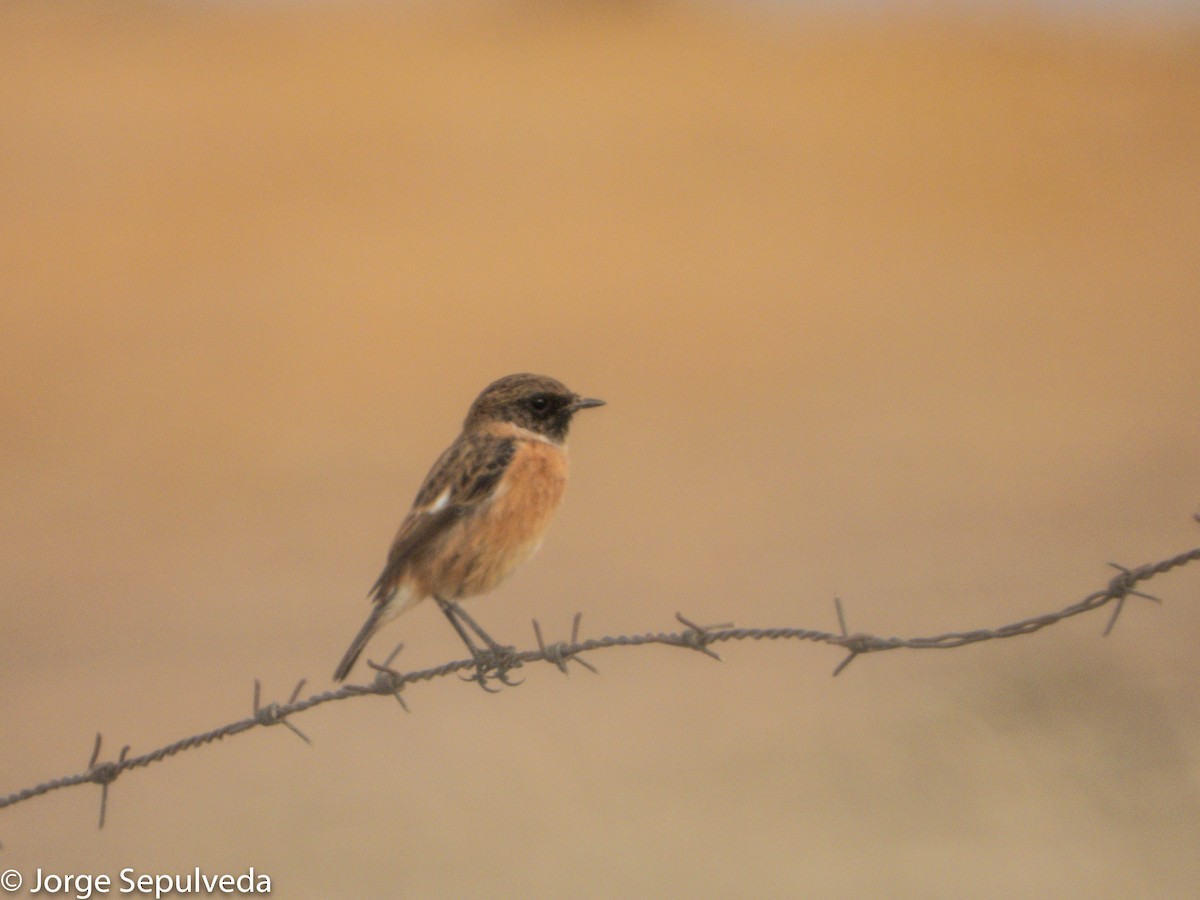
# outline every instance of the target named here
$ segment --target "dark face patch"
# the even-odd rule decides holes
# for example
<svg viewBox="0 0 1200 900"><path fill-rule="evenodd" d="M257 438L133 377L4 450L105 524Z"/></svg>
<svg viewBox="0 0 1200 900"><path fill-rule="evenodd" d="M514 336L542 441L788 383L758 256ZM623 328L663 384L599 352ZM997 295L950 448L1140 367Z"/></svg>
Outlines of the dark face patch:
<svg viewBox="0 0 1200 900"><path fill-rule="evenodd" d="M510 422L560 443L566 438L572 415L578 409L574 405L580 398L559 381L548 377L530 374L517 374L504 377L489 385L474 402L468 414L464 427L468 429L488 421Z"/></svg>

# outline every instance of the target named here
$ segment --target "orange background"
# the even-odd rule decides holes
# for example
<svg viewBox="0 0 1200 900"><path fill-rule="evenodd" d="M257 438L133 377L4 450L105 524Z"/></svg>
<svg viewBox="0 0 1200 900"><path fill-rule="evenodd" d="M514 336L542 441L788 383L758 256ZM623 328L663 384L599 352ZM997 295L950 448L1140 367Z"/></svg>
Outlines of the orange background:
<svg viewBox="0 0 1200 900"><path fill-rule="evenodd" d="M576 420L569 497L538 558L472 610L495 635L528 647L533 616L557 639L582 610L585 636L672 628L676 610L702 622L835 628L833 596L845 599L851 629L907 636L1002 624L1068 604L1108 581L1107 560L1138 564L1200 545L1200 494L1200 32L1193 26L1006 17L790 17L652 4L572 4L549 16L533 3L410 11L27 3L0 13L0 456L0 710L0 793L84 768L95 732L138 753L249 714L253 678L280 701L301 676L318 692L367 611L365 594L418 483L483 384L508 371L542 371L610 404ZM942 653L899 652L861 659L833 681L839 651L794 643L723 645L723 664L669 647L596 653L600 676L532 667L523 686L492 696L450 679L408 690L409 716L386 697L325 706L297 718L313 749L282 729L261 730L124 775L112 788L107 828L96 832L98 789L76 787L0 811L0 866L66 872L268 872L278 897L488 895L665 896L1185 896L1200 884L1200 565L1151 583L1166 605L1133 602L1108 640L1102 612L1029 637ZM413 669L461 656L457 639L431 606L395 622L367 655L403 639Z"/></svg>

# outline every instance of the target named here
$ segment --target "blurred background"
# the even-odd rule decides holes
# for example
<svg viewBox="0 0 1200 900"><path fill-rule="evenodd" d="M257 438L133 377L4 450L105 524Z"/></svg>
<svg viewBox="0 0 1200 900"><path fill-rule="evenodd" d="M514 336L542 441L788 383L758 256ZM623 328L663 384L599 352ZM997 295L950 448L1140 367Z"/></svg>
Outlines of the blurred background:
<svg viewBox="0 0 1200 900"><path fill-rule="evenodd" d="M23 3L0 9L0 793L85 769L95 732L138 753L250 714L253 678L280 701L302 676L319 692L368 609L366 593L420 481L483 385L509 371L542 371L610 404L576 420L569 497L538 558L471 609L498 638L529 647L533 616L557 639L581 610L584 636L673 628L676 610L700 622L835 628L834 596L844 599L851 629L906 636L999 625L1066 605L1108 582L1110 561L1139 565L1200 545L1200 18L1178 3L1134 13L1117 4L1037 6L999 15L980 3L900 13L886 5L645 3L197 4ZM600 675L541 666L495 697L450 679L408 690L408 716L389 697L328 705L295 719L315 745L267 728L124 775L112 788L106 829L97 832L98 789L68 789L0 811L0 864L25 872L268 872L277 897L588 896L1190 897L1200 884L1200 565L1148 584L1166 603L1132 602L1108 639L1102 612L1023 638L944 652L866 656L833 681L840 651L797 643L723 645L723 662L660 646L594 655ZM433 606L393 623L367 654L378 660L401 639L408 669L461 657L463 649Z"/></svg>

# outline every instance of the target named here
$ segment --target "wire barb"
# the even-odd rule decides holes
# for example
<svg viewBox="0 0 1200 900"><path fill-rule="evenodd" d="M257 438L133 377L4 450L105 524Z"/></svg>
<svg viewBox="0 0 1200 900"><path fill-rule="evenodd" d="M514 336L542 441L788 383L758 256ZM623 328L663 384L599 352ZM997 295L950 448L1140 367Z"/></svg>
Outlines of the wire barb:
<svg viewBox="0 0 1200 900"><path fill-rule="evenodd" d="M260 725L267 726L282 724L290 730L308 745L312 747L312 742L309 737L287 719L289 712L274 701L264 706L260 706L261 692L260 680L256 678L254 682L253 713L254 718ZM294 691L292 697L287 706L292 706L295 702L295 698L307 680L301 679Z"/></svg>
<svg viewBox="0 0 1200 900"><path fill-rule="evenodd" d="M831 641L847 649L848 653L833 671L831 677L836 677L850 665L858 656L875 648L871 636L860 634L851 635L848 630L846 617L841 597L834 596L834 603L840 631L840 640Z"/></svg>
<svg viewBox="0 0 1200 900"><path fill-rule="evenodd" d="M572 625L570 642L572 646L578 647L580 643L579 637L583 613L578 610L574 615ZM582 657L577 650L569 657L594 674L599 675L598 669L591 663Z"/></svg>
<svg viewBox="0 0 1200 900"><path fill-rule="evenodd" d="M675 618L688 629L681 634L681 645L701 652L717 661L721 661L721 657L707 646L713 639L712 631L727 628L732 628L732 623L710 626L701 626L684 617L681 612L676 612Z"/></svg>
<svg viewBox="0 0 1200 900"><path fill-rule="evenodd" d="M835 668L832 673L832 677L836 677L845 669L850 665L859 654L859 652L855 650L851 650Z"/></svg>
<svg viewBox="0 0 1200 900"><path fill-rule="evenodd" d="M1124 607L1125 601L1130 595L1149 600L1160 605L1164 602L1158 597L1150 594L1135 590L1134 586L1143 578L1147 576L1114 562L1108 562L1109 566L1118 570L1118 574L1111 579L1106 593L1108 598L1116 601L1113 611L1102 634L1106 637L1110 635Z"/></svg>
<svg viewBox="0 0 1200 900"><path fill-rule="evenodd" d="M849 637L842 601L840 597L834 596L834 603L841 634L845 638Z"/></svg>
<svg viewBox="0 0 1200 900"><path fill-rule="evenodd" d="M531 620L538 647L538 658L543 659L553 664L565 675L569 676L568 662L575 661L594 674L599 674L595 666L578 655L580 651L578 638L582 613L577 611L573 620L570 641L560 641L548 644L544 640L540 622L536 619Z"/></svg>
<svg viewBox="0 0 1200 900"><path fill-rule="evenodd" d="M401 691L405 684L405 676L390 665L403 649L404 644L399 642L381 665L370 660L366 661L368 666L377 672L373 686L374 692L381 694L390 694L395 698L405 713L410 711L406 702L402 696Z"/></svg>
<svg viewBox="0 0 1200 900"><path fill-rule="evenodd" d="M868 652L873 649L870 638L865 635L855 635L853 636L844 636L842 640L835 642L848 649L848 654L834 669L831 677L836 677L844 670L860 655Z"/></svg>
<svg viewBox="0 0 1200 900"><path fill-rule="evenodd" d="M116 779L123 770L131 746L125 745L120 751L117 762L97 763L102 743L102 735L98 731L88 765L87 780L101 785L101 793L98 828L102 830L105 824L109 787Z"/></svg>
<svg viewBox="0 0 1200 900"><path fill-rule="evenodd" d="M307 679L301 677L288 700L288 705L294 704L298 698L301 691L307 682Z"/></svg>

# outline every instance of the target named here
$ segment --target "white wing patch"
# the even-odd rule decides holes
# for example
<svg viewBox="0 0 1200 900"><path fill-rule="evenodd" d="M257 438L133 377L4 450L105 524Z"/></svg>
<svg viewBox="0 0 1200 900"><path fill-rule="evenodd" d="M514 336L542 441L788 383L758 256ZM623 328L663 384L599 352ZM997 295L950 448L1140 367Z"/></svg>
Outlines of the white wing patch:
<svg viewBox="0 0 1200 900"><path fill-rule="evenodd" d="M439 511L448 504L451 494L451 489L448 485L439 496L429 505L425 511L427 513L431 513Z"/></svg>

